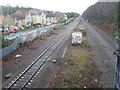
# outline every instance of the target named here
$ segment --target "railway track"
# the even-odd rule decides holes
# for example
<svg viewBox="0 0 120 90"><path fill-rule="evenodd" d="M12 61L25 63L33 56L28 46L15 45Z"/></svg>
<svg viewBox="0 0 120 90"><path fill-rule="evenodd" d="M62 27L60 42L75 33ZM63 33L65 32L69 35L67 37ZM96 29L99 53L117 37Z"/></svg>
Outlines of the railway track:
<svg viewBox="0 0 120 90"><path fill-rule="evenodd" d="M13 82L12 80L12 84L11 82L7 88L6 86L6 90L14 88L17 88L22 89L26 87L26 86L29 82L34 76L42 66L44 66L48 59L55 50L66 37L68 33L70 33L72 30L77 24L77 22L72 29L69 29L69 26L68 29L70 30L67 30L62 33L57 37L49 44L47 48L45 48L41 54L40 53L39 57L36 57L38 58L34 60L31 65L30 65L16 78ZM77 18L75 21L72 22L76 22Z"/></svg>

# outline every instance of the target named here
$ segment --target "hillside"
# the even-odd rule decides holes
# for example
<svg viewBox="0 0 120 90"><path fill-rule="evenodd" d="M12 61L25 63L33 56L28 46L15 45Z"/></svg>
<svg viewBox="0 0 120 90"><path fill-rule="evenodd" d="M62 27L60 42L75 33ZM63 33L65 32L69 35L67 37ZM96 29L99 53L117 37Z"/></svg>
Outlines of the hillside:
<svg viewBox="0 0 120 90"><path fill-rule="evenodd" d="M86 10L83 14L82 16L86 19L87 19L93 24L108 34L113 38L114 38L118 35L117 28L117 17L118 13L117 15L118 9L118 3L116 2L97 2L97 3L93 5L86 9Z"/></svg>
<svg viewBox="0 0 120 90"><path fill-rule="evenodd" d="M93 21L95 21L101 23L111 23L116 22L117 18L117 2L99 2L89 7L83 14L83 16L88 18L92 20Z"/></svg>

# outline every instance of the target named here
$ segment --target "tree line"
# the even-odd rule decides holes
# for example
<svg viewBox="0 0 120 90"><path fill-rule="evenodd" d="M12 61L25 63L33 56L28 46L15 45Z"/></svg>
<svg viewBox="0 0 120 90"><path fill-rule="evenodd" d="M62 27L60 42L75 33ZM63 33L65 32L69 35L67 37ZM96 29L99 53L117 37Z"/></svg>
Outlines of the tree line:
<svg viewBox="0 0 120 90"><path fill-rule="evenodd" d="M21 7L17 5L18 6L13 7L9 5L3 6L4 5L0 6L0 15L4 15L5 16L13 14L18 10L31 10L33 8L29 7Z"/></svg>

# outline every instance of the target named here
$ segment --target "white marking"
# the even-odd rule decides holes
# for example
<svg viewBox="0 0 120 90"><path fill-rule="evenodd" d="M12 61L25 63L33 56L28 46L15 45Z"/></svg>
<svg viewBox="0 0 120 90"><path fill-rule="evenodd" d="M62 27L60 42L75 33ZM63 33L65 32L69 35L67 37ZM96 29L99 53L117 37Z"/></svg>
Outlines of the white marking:
<svg viewBox="0 0 120 90"><path fill-rule="evenodd" d="M65 55L65 54L67 47L65 47L62 57L62 59Z"/></svg>

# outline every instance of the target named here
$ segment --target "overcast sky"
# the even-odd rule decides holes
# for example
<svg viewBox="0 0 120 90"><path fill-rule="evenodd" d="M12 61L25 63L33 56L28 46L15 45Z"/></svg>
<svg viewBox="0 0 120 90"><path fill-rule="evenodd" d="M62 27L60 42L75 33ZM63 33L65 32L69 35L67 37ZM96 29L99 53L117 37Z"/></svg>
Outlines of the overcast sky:
<svg viewBox="0 0 120 90"><path fill-rule="evenodd" d="M2 2L0 2L0 5L6 5L8 4L12 6L17 6L15 5L23 6L27 7L27 6L29 7L41 9L46 10L58 11L65 12L76 12L81 14L90 6L97 2L99 0L2 0Z"/></svg>

